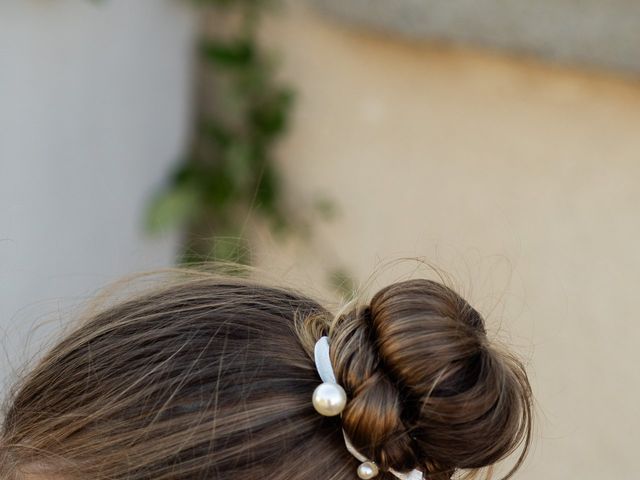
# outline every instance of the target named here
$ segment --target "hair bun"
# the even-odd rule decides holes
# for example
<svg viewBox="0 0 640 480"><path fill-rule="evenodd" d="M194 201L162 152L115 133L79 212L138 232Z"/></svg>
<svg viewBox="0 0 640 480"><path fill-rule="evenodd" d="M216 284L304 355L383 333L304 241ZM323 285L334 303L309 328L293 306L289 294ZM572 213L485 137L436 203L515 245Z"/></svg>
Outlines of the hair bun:
<svg viewBox="0 0 640 480"><path fill-rule="evenodd" d="M340 318L332 337L332 354L338 380L346 390L350 399L343 414L343 427L356 447L378 463L383 471L391 468L402 471L418 468L435 476L429 478L450 478L456 469L488 466L508 455L522 442L529 443L531 424L531 392L525 371L520 362L510 355L496 350L487 339L483 320L479 313L452 289L433 281L418 279L393 284L376 293L368 306L360 306ZM525 448L517 466L524 458Z"/></svg>

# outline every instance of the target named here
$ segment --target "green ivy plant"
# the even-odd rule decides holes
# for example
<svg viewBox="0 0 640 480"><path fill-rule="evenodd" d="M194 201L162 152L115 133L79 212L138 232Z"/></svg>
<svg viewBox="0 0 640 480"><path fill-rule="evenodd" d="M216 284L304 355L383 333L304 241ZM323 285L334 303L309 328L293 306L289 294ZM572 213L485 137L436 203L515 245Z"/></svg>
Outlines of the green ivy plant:
<svg viewBox="0 0 640 480"><path fill-rule="evenodd" d="M293 90L278 80L275 62L259 43L258 32L260 20L272 3L268 0L191 0L203 9L203 15L211 14L222 28L214 35L205 33L199 45L200 73L201 86L192 142L188 151L168 180L166 186L153 199L147 214L147 229L152 232L180 229L185 236L179 262L185 266L212 260L244 264L251 264L251 251L245 226L248 217L256 215L266 220L274 234L279 235L294 231L303 236L310 235L310 227L300 216L287 207L284 201L280 176L275 161L275 147L287 129L294 100ZM328 273L328 283L343 296L351 296L356 286L345 268L339 267ZM335 216L335 205L327 198L319 198L312 207L324 220Z"/></svg>
<svg viewBox="0 0 640 480"><path fill-rule="evenodd" d="M171 176L165 188L153 200L147 216L147 228L153 232L179 227L186 232L181 263L200 262L206 260L228 260L240 263L249 263L251 259L244 227L248 215L260 215L268 221L273 231L281 233L291 229L294 216L285 206L282 197L280 176L274 162L274 147L286 130L294 97L292 89L277 80L274 63L258 42L257 31L260 19L269 3L263 0L197 0L197 4L234 26L218 36L208 35L201 39L199 50L202 69L200 76L203 83L200 93L202 105L197 113L193 138L189 151Z"/></svg>

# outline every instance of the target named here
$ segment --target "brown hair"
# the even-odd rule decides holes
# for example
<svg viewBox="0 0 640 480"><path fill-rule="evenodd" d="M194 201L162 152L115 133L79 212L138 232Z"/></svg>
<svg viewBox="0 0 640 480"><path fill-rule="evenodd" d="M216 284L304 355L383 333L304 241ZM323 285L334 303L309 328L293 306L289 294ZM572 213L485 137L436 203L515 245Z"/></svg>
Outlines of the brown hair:
<svg viewBox="0 0 640 480"><path fill-rule="evenodd" d="M25 377L8 401L0 443L0 477L18 480L26 473L44 473L69 479L126 480L258 480L355 479L358 462L344 447L342 427L358 449L381 466L380 480L394 479L387 469L405 471L420 467L428 479L449 479L458 469L474 469L491 465L523 445L522 453L508 477L520 466L531 440L531 392L524 368L513 356L498 350L488 341L481 315L449 287L421 278L397 283L380 290L368 303L359 303L335 316L315 301L295 291L236 278L196 274L96 313L62 340ZM313 360L313 344L323 334L330 335L330 353L338 382L344 386L349 399L342 417L323 417L314 410L310 395L320 382Z"/></svg>

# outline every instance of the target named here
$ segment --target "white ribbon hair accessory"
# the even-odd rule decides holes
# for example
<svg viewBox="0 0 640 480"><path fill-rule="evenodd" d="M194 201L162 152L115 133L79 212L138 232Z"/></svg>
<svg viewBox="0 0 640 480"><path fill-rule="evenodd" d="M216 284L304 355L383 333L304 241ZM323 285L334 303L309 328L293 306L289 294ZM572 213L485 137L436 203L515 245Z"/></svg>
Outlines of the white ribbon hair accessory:
<svg viewBox="0 0 640 480"><path fill-rule="evenodd" d="M312 399L314 407L319 413L325 416L333 416L341 414L346 405L347 397L343 388L337 383L330 357L328 336L323 336L315 343L314 355L316 368L323 382L315 389ZM347 450L362 463L358 468L357 473L360 478L364 480L372 479L380 473L376 464L357 451L343 429L343 436ZM417 468L405 474L392 469L388 471L400 480L423 480L423 473Z"/></svg>

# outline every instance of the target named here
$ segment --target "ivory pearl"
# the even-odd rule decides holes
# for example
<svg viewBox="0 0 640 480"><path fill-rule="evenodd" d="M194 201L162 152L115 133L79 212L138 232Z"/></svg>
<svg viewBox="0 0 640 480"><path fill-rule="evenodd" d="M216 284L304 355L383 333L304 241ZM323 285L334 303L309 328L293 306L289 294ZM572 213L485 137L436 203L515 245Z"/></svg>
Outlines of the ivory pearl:
<svg viewBox="0 0 640 480"><path fill-rule="evenodd" d="M368 461L363 463L358 467L357 472L358 477L364 480L368 480L373 478L377 476L379 472L377 465L374 462Z"/></svg>
<svg viewBox="0 0 640 480"><path fill-rule="evenodd" d="M317 412L325 416L334 416L340 414L344 409L346 405L347 399L346 393L340 385L332 383L322 383L314 390L312 398L313 405Z"/></svg>

